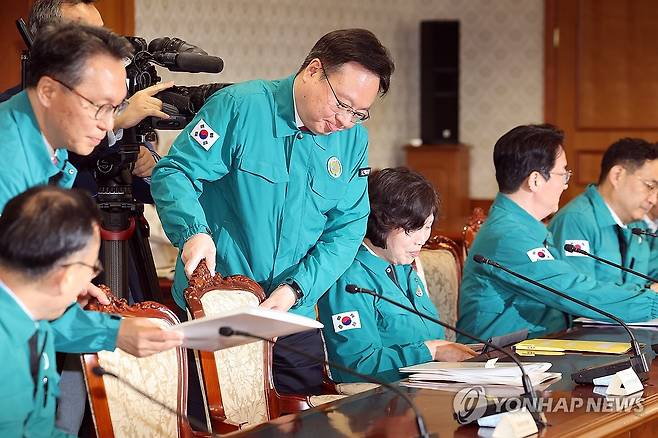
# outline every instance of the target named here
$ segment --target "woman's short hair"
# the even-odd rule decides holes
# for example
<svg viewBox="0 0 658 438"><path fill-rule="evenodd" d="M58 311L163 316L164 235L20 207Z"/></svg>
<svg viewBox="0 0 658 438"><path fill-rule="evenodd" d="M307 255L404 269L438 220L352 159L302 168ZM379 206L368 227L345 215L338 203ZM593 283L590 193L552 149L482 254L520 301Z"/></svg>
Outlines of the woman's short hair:
<svg viewBox="0 0 658 438"><path fill-rule="evenodd" d="M433 214L436 220L439 210L439 196L430 182L421 175L404 167L397 168L388 168L373 172L368 179L369 188L370 212L367 225L366 237L377 247L386 248L386 239L391 231L400 228L408 232L414 231L423 227L428 217Z"/></svg>

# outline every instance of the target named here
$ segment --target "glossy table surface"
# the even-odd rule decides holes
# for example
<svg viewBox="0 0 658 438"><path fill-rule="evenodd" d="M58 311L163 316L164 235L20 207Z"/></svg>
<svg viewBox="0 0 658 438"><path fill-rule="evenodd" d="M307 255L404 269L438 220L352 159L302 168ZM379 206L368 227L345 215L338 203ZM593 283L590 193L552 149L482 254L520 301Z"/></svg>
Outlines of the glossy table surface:
<svg viewBox="0 0 658 438"><path fill-rule="evenodd" d="M563 378L540 392L545 407L551 405L546 414L549 426L540 431L539 436L548 437L631 436L629 431L634 430L633 436L658 436L658 363L651 348L652 344L658 343L658 330L634 329L638 341L646 345L644 349L651 368L649 378L644 384L645 388L638 403L620 409L615 407L619 402L593 392L594 387L589 385L575 385L570 378L571 373L583 368L620 359L624 356L613 356L586 354L570 354L555 356L522 357L522 361L540 361L553 363L550 371L561 372ZM284 416L245 432L239 433L235 436L262 437L294 436L303 437L409 437L418 436L415 416L407 403L397 395L385 389L379 388L342 399L296 415ZM486 436L494 429L480 428L475 424L460 425L454 417L453 401L456 391L449 391L411 388L400 386L401 390L407 392L419 409L432 436L449 437L467 437ZM628 338L626 333L621 327L577 327L554 336L563 339L573 339L626 342Z"/></svg>

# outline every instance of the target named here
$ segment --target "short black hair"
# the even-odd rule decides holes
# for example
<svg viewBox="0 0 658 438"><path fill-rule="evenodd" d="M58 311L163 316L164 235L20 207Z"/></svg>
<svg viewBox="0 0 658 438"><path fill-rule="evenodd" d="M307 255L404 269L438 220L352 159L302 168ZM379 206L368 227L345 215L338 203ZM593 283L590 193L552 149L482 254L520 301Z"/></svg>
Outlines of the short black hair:
<svg viewBox="0 0 658 438"><path fill-rule="evenodd" d="M100 224L100 214L97 206L88 194L79 190L67 190L54 186L43 185L34 187L11 199L5 206L0 217L0 264L5 267L28 278L36 279L46 274L56 265L71 255L85 248L94 235L96 225Z"/></svg>
<svg viewBox="0 0 658 438"><path fill-rule="evenodd" d="M532 125L523 125L515 127L499 138L494 147L493 155L496 177L500 192L508 194L516 192L525 180L532 172L537 171L546 179L550 179L550 172L555 165L556 159L564 141L564 132L551 124L534 124Z"/></svg>
<svg viewBox="0 0 658 438"><path fill-rule="evenodd" d="M309 53L298 71L298 74L306 68L314 58L318 58L322 63L324 69L327 74L339 68L349 62L356 62L379 77L379 91L382 96L386 94L390 86L390 78L395 68L394 63L389 52L370 30L355 28L332 31L326 34L317 41Z"/></svg>
<svg viewBox="0 0 658 438"><path fill-rule="evenodd" d="M643 166L646 161L650 161L658 159L658 145L639 138L630 138L626 137L618 140L610 145L604 154L601 163L601 167L598 184L601 184L606 178L613 166L620 165L628 170L632 172Z"/></svg>
<svg viewBox="0 0 658 438"><path fill-rule="evenodd" d="M367 224L366 237L377 247L386 248L386 240L390 232L399 228L409 232L422 228L430 214L434 215L435 221L438 214L440 201L437 192L429 181L421 175L404 167L388 168L373 172L368 179L368 189L370 204L370 212Z"/></svg>
<svg viewBox="0 0 658 438"><path fill-rule="evenodd" d="M88 4L92 4L96 2L96 0L35 0L30 10L28 21L28 27L33 38L37 36L43 28L49 25L62 23L63 19L61 9L63 5L69 5L73 6L81 3Z"/></svg>
<svg viewBox="0 0 658 438"><path fill-rule="evenodd" d="M126 39L104 28L70 23L48 26L37 35L30 53L30 66L27 81L27 87L35 87L42 76L50 76L74 87L81 82L84 64L93 56L101 54L109 56L119 60L130 57L132 53L132 47Z"/></svg>

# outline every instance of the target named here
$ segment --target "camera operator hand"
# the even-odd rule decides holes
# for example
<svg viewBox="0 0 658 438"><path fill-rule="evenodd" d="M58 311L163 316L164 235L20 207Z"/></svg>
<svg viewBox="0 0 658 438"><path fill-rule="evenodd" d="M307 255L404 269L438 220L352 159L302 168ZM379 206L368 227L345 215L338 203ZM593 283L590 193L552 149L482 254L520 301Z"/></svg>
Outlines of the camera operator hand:
<svg viewBox="0 0 658 438"><path fill-rule="evenodd" d="M207 267L212 274L214 275L216 264L216 248L213 240L211 236L205 233L199 233L194 235L186 241L183 247L181 255L181 259L184 265L184 269L187 277L190 277L198 265L201 260L205 259Z"/></svg>
<svg viewBox="0 0 658 438"><path fill-rule="evenodd" d="M165 119L169 117L166 113L162 112L162 101L152 96L159 92L173 86L174 82L171 81L154 85L137 92L128 99L129 105L124 111L115 118L114 123L115 129L120 128L129 128L136 125L145 118L149 116L153 116Z"/></svg>
<svg viewBox="0 0 658 438"><path fill-rule="evenodd" d="M140 146L139 154L134 166L132 173L133 175L141 178L150 177L157 161L149 149L144 146Z"/></svg>

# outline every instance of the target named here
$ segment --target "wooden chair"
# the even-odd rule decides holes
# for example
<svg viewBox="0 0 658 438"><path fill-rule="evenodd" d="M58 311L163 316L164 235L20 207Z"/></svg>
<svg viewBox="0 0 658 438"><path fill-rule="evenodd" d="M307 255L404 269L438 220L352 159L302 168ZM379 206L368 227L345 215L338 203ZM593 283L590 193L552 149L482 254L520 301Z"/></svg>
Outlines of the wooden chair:
<svg viewBox="0 0 658 438"><path fill-rule="evenodd" d="M137 393L126 385L109 376L98 377L93 371L94 367L100 366L126 380L159 401L186 415L187 403L187 356L184 348L180 347L143 358L137 358L119 349L81 355L85 379L96 432L99 438L156 436L176 438L208 435L195 432L182 416L176 416ZM110 292L109 288L101 286L111 301L109 305L91 304L86 308L93 310L121 315L125 317L146 317L163 327L173 326L179 322L174 313L163 305L155 302L144 302L129 306L125 299L119 299Z"/></svg>
<svg viewBox="0 0 658 438"><path fill-rule="evenodd" d="M452 325L456 324L458 318L459 290L463 265L460 246L449 238L439 235L430 238L424 246L415 262L415 267L428 292L429 296L436 307L442 320ZM454 342L455 334L450 331L446 331L446 339Z"/></svg>
<svg viewBox="0 0 658 438"><path fill-rule="evenodd" d="M335 394L312 396L279 394L274 387L272 371L272 344L261 341L212 352L197 351L213 430L220 433L251 427L284 414L298 412L345 396ZM239 275L224 278L218 274L211 276L204 262L201 262L189 280L189 285L184 294L191 316L195 319L216 314L246 305L257 306L265 299L265 294L258 283L247 277Z"/></svg>
<svg viewBox="0 0 658 438"><path fill-rule="evenodd" d="M487 216L483 209L479 208L475 208L472 213L464 227L462 231L463 251L463 259L465 260L468 254L468 250L469 250L481 226L486 220Z"/></svg>

